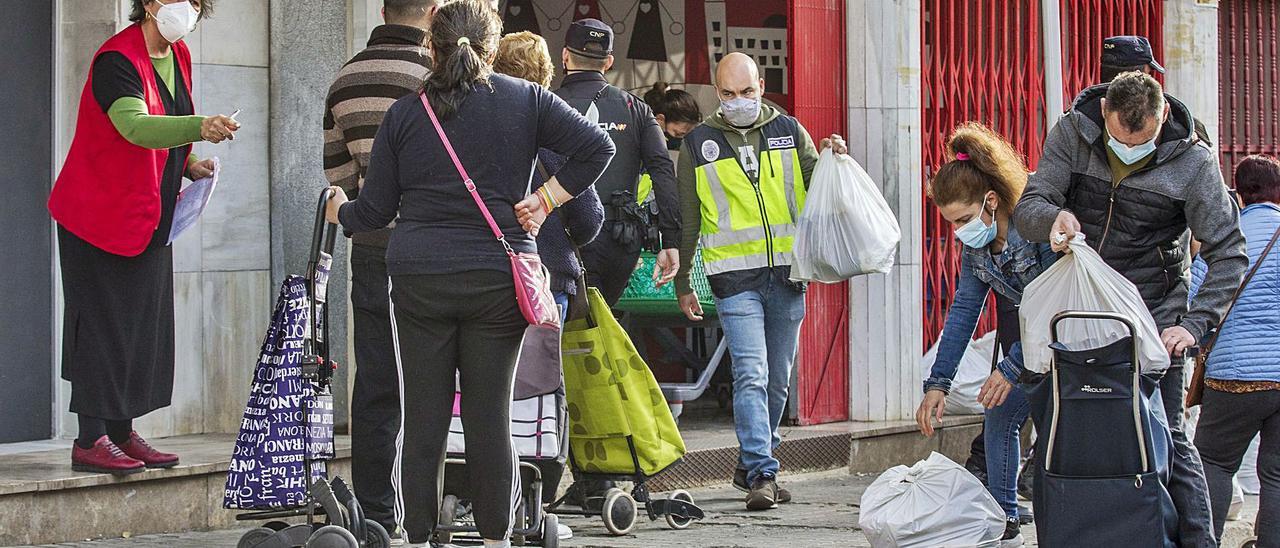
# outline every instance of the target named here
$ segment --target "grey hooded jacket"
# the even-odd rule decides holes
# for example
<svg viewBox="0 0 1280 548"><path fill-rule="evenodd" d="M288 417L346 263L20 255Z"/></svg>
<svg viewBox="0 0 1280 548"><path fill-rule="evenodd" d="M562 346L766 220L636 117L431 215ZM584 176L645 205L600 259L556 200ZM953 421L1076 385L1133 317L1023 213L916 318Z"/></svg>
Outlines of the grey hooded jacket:
<svg viewBox="0 0 1280 548"><path fill-rule="evenodd" d="M1166 94L1171 110L1159 136L1154 160L1113 186L1100 102L1109 87L1105 84L1085 89L1048 135L1037 171L1033 173L1013 216L1018 231L1030 241L1047 242L1058 213L1064 209L1075 213L1088 242L1109 265L1135 284L1161 330L1180 324L1198 340L1220 320L1248 265L1237 208L1227 193L1215 154L1194 134L1192 115L1183 103ZM1203 244L1200 253L1209 266L1204 286L1188 308L1188 250L1191 233Z"/></svg>

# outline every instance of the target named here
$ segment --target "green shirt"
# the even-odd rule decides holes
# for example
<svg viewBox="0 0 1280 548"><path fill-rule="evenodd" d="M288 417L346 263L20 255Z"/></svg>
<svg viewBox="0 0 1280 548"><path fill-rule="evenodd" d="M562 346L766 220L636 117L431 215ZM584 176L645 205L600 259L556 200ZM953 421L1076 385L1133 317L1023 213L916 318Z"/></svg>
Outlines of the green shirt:
<svg viewBox="0 0 1280 548"><path fill-rule="evenodd" d="M201 141L201 125L205 116L173 116L149 114L145 101L139 97L127 96L118 99L112 103L107 113L113 124L124 138L135 145L150 149L167 149ZM152 62L161 80L172 96L177 93L175 72L176 60L171 50L168 56L161 58L151 58ZM196 161L193 154L191 161Z"/></svg>
<svg viewBox="0 0 1280 548"><path fill-rule="evenodd" d="M1113 187L1118 186L1124 179L1145 167L1151 162L1155 155L1154 151L1133 164L1124 164L1109 145L1105 147L1112 178ZM1110 137L1104 132L1103 138L1109 141Z"/></svg>

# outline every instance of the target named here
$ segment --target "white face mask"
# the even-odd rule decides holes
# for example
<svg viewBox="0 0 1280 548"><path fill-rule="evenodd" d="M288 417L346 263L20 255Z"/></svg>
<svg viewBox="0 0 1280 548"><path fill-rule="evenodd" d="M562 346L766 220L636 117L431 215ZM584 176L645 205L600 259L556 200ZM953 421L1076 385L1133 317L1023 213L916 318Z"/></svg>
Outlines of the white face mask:
<svg viewBox="0 0 1280 548"><path fill-rule="evenodd" d="M153 17L156 21L159 32L169 43L175 43L181 40L187 35L194 30L200 13L186 0L162 5Z"/></svg>

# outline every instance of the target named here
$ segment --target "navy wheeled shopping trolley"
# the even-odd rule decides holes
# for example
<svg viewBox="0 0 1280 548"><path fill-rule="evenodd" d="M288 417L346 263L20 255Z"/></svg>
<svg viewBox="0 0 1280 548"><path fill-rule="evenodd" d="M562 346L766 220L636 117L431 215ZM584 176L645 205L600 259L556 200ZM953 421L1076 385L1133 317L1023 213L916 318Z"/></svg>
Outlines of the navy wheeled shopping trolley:
<svg viewBox="0 0 1280 548"><path fill-rule="evenodd" d="M1051 322L1053 358L1048 375L1030 392L1038 435L1036 451L1043 465L1037 472L1034 496L1038 544L1043 547L1122 546L1129 548L1174 548L1177 516L1167 489L1170 437L1160 402L1157 379L1141 374L1133 320L1113 313L1067 311L1056 315ZM1058 340L1058 326L1061 321L1116 321L1127 327L1129 336L1100 347L1083 349Z"/></svg>

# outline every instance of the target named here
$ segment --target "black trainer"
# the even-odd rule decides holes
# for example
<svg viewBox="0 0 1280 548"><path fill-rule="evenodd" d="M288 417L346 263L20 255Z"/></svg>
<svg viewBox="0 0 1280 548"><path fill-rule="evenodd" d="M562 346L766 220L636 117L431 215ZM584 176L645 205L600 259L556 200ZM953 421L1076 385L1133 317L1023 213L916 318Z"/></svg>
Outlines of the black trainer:
<svg viewBox="0 0 1280 548"><path fill-rule="evenodd" d="M747 483L747 470L740 468L735 468L732 484L736 489L744 493L750 493L751 490ZM792 496L788 489L779 486L777 488L777 503L782 504L790 503L792 500Z"/></svg>
<svg viewBox="0 0 1280 548"><path fill-rule="evenodd" d="M749 510L757 511L773 509L777 507L778 497L778 489L776 481L773 476L761 476L754 481L751 489L745 498L746 508Z"/></svg>
<svg viewBox="0 0 1280 548"><path fill-rule="evenodd" d="M1024 540L1021 533L1019 520L1016 518L1011 518L1006 521L1006 528L1000 543L1000 548L1020 548L1024 546Z"/></svg>

